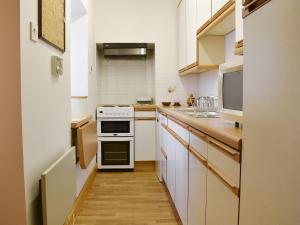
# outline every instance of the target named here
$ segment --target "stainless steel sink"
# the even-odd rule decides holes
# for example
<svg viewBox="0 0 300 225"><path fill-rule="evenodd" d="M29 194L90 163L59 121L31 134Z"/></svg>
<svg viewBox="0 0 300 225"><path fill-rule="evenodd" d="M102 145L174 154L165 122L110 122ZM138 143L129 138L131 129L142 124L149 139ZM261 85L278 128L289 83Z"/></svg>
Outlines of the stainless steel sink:
<svg viewBox="0 0 300 225"><path fill-rule="evenodd" d="M219 113L215 112L203 112L195 111L195 109L193 108L183 108L185 109L181 109L177 110L185 114L186 115L197 118L217 118L219 117Z"/></svg>

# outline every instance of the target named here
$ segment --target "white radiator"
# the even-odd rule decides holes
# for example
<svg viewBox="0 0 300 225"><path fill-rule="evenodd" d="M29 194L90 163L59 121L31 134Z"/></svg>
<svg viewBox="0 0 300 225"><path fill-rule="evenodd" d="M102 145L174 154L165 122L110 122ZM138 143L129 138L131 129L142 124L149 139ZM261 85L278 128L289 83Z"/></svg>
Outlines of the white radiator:
<svg viewBox="0 0 300 225"><path fill-rule="evenodd" d="M42 196L43 214L43 225L63 225L68 215L72 208L73 204L75 200L76 192L76 179L75 172L76 166L75 151L75 147L72 147L42 174L41 185Z"/></svg>

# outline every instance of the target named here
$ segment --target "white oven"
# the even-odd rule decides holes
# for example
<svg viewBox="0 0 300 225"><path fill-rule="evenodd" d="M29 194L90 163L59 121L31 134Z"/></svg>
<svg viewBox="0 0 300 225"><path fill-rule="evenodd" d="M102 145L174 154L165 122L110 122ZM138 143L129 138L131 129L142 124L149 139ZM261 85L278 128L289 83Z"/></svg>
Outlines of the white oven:
<svg viewBox="0 0 300 225"><path fill-rule="evenodd" d="M115 136L113 137L120 136L134 136L134 119L132 118L98 118L97 125L97 132L99 137L108 137Z"/></svg>
<svg viewBox="0 0 300 225"><path fill-rule="evenodd" d="M134 167L134 107L127 105L102 105L97 108L97 124L98 144L98 148L97 159L98 169L102 170L109 169L128 169L132 170Z"/></svg>
<svg viewBox="0 0 300 225"><path fill-rule="evenodd" d="M98 143L99 149L97 157L98 169L133 169L134 167L134 137L101 137L99 138L98 139Z"/></svg>

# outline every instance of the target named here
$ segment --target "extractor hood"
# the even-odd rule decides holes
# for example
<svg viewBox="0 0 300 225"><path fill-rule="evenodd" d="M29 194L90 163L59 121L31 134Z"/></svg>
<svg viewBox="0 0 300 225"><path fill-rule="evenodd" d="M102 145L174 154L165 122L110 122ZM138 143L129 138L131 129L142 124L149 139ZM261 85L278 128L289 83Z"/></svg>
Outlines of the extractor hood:
<svg viewBox="0 0 300 225"><path fill-rule="evenodd" d="M147 44L145 43L104 43L103 46L103 51L104 57L146 57L147 55Z"/></svg>

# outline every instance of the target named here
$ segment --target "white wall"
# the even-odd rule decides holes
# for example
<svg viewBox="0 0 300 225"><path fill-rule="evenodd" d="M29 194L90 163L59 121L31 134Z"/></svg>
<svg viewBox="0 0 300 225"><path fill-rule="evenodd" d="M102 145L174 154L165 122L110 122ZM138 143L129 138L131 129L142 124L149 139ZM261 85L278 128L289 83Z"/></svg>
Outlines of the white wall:
<svg viewBox="0 0 300 225"><path fill-rule="evenodd" d="M70 37L71 35L70 44L71 69L71 96L88 96L88 15L84 14L74 13L72 11L72 17L76 19L72 19L70 31Z"/></svg>
<svg viewBox="0 0 300 225"><path fill-rule="evenodd" d="M199 96L209 96L211 95L218 96L218 70L213 70L215 71L211 71L200 74L199 79ZM235 31L232 31L225 36L225 62L230 62L235 60L243 56L240 56L234 55Z"/></svg>
<svg viewBox="0 0 300 225"><path fill-rule="evenodd" d="M21 15L21 73L22 121L24 162L27 216L27 225L41 224L40 219L40 215L39 182L42 172L70 147L70 73L69 69L70 65L69 47L70 1L66 0L66 51L63 55L61 52L40 40L36 43L30 41L29 26L30 21L38 22L37 7L38 1L34 0L28 0L26 1L21 1L20 11ZM59 77L55 77L51 75L51 55L57 55L64 58L64 75Z"/></svg>
<svg viewBox="0 0 300 225"><path fill-rule="evenodd" d="M86 32L83 45L87 47L86 51L86 62L84 70L87 72L85 78L85 83L84 87L86 88L85 95L88 95L88 98L72 98L71 102L72 112L72 118L81 118L87 115L95 116L96 100L96 76L95 70L89 68L95 68L96 48L95 49L94 36L93 24L94 16L94 0L77 0L81 2L86 11L86 15L84 15L84 24ZM89 165L87 169L82 169L79 163L77 163L76 168L76 196L78 196L94 168L96 164L96 156Z"/></svg>
<svg viewBox="0 0 300 225"><path fill-rule="evenodd" d="M95 43L116 42L122 42L155 43L155 83L156 103L170 98L167 90L170 85L177 86L174 98L179 99L184 102L190 92L197 93L197 77L189 77L179 78L177 68L177 45L176 18L177 0L151 0L129 0L125 1L113 0L97 0L95 6L96 11L95 20Z"/></svg>

